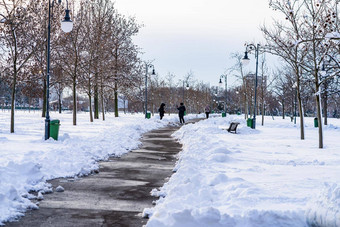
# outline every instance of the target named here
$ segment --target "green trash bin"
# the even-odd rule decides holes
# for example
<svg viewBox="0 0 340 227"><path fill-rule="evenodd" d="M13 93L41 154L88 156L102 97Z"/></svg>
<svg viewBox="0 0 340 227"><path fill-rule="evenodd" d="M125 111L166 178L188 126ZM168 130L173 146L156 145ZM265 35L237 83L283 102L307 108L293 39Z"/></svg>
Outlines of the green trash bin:
<svg viewBox="0 0 340 227"><path fill-rule="evenodd" d="M318 125L318 118L314 118L314 127L316 127L317 129Z"/></svg>
<svg viewBox="0 0 340 227"><path fill-rule="evenodd" d="M237 115L241 115L241 113L239 112L237 112Z"/></svg>
<svg viewBox="0 0 340 227"><path fill-rule="evenodd" d="M224 112L222 112L222 117L226 117L226 113Z"/></svg>
<svg viewBox="0 0 340 227"><path fill-rule="evenodd" d="M54 140L58 140L59 128L60 124L60 120L56 119L57 120L51 120L50 123L50 138L51 136Z"/></svg>
<svg viewBox="0 0 340 227"><path fill-rule="evenodd" d="M149 119L151 118L151 112L147 112L146 114L146 118Z"/></svg>
<svg viewBox="0 0 340 227"><path fill-rule="evenodd" d="M247 121L247 126L252 128L253 121L252 118L248 118Z"/></svg>

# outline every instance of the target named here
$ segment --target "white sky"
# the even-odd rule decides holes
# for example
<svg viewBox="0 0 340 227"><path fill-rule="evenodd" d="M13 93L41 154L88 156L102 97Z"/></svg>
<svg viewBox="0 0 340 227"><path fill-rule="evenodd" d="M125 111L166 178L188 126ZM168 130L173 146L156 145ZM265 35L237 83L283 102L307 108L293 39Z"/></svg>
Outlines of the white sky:
<svg viewBox="0 0 340 227"><path fill-rule="evenodd" d="M205 82L209 82L211 86L217 85L220 75L224 73L234 63L230 56L231 52L245 52L244 42L260 42L264 40L258 26L264 23L271 25L273 10L269 8L267 0L163 0L115 0L118 11L127 16L135 16L138 22L145 25L135 39L135 43L140 46L145 53L143 57L144 60L154 60L155 69L158 74L163 77L169 72L175 74L177 79L183 78L188 72L192 71L197 79ZM234 79L228 77L228 87L232 87L234 83ZM250 65L250 70L255 70L255 66Z"/></svg>

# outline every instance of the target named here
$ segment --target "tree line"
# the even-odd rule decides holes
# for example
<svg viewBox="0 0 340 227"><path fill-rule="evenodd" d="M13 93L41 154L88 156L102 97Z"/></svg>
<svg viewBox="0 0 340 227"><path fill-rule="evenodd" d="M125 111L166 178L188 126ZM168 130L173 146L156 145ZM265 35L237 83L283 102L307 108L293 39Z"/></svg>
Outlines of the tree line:
<svg viewBox="0 0 340 227"><path fill-rule="evenodd" d="M51 21L51 66L50 86L47 90L46 74L47 38L49 1L41 0L1 0L0 5L0 105L11 109L11 121L10 132L14 133L15 108L26 106L31 107L42 106L42 118L46 113L46 93L48 89L53 97L53 106L60 110L64 108L72 108L73 116L73 124L77 125L77 117L78 105L84 110L82 103L87 103L90 122L101 117L105 121L105 113L111 109L118 118L118 97L124 100L129 100L131 111L144 111L144 97L145 63L142 59L142 51L133 41L133 37L137 35L142 25L138 23L134 17L127 17L119 13L111 0L94 0L68 1L68 7L71 11L71 17L74 23L71 33L64 33L60 28L60 22L64 16L65 3L63 4L53 1ZM192 73L190 72L182 79L191 82L190 89L184 92L180 82L175 82L172 74L167 75L168 88L165 88L166 84L160 81L159 76L147 76L150 81L148 88L152 95L149 99L149 108L155 111L155 106L167 101L170 111L174 110L175 102L183 102L184 95L189 98L193 104L189 109L196 111L206 105L208 88L203 82L194 81ZM70 91L72 99L66 99L62 96L66 91ZM161 98L157 93L164 95L171 94Z"/></svg>
<svg viewBox="0 0 340 227"><path fill-rule="evenodd" d="M51 78L50 89L54 96L54 105L60 111L64 108L73 108L73 125L77 124L77 110L89 110L89 121L101 118L105 121L105 113L112 110L118 118L118 99L128 103L124 111L137 112L145 112L145 101L147 101L150 112L155 113L162 102L166 103L168 112L176 112L176 104L184 102L189 112L196 113L203 112L205 106L209 105L213 109L230 113L244 113L245 119L255 113L262 115L262 124L264 124L264 115L299 116L301 140L305 138L304 123L304 116L316 116L319 128L319 147L323 148L323 136L322 125L327 125L327 117L339 117L338 111L340 102L339 81L339 35L338 0L271 0L268 5L279 17L269 25L261 25L261 30L266 42L260 45L260 49L257 95L259 102L254 110L254 73L242 65L243 53L232 53L231 58L235 64L224 73L229 76L234 75L241 84L224 90L196 80L193 72L189 72L182 79L175 81L176 76L171 73L161 76L157 74L145 76L147 63L142 60L142 50L133 41L133 37L137 35L143 25L137 23L135 17L127 17L119 13L110 0L68 1L74 25L72 32L65 34L60 30L60 22L64 15L64 4L55 4L53 8L51 30ZM14 132L14 111L16 106L37 106L42 99L42 118L46 112L46 71L48 2L40 0L0 0L0 105L11 108L11 132ZM270 53L280 59L282 67L272 70L268 65L266 58ZM148 100L145 100L145 83L146 77L148 81ZM70 91L70 98L63 97L64 91Z"/></svg>
<svg viewBox="0 0 340 227"><path fill-rule="evenodd" d="M340 92L339 87L339 50L340 35L339 31L338 0L269 0L269 6L279 17L273 20L272 25L261 25L261 30L266 41L259 46L261 56L275 55L280 59L282 67L271 71L267 69L265 56L260 64L259 74L260 84L258 92L261 100L254 110L258 112L265 112L266 108L274 112L280 112L284 119L287 113L291 115L297 108L300 124L300 139L305 139L304 122L304 116L314 116L318 126L319 142L319 148L323 148L323 124L327 125L327 117L339 117ZM229 71L235 73L241 79L242 85L238 89L242 97L247 119L248 110L255 111L250 108L253 92L249 92L252 88L248 88L250 74L241 63L242 54L235 54L231 57L237 62ZM254 48L249 50L254 53Z"/></svg>

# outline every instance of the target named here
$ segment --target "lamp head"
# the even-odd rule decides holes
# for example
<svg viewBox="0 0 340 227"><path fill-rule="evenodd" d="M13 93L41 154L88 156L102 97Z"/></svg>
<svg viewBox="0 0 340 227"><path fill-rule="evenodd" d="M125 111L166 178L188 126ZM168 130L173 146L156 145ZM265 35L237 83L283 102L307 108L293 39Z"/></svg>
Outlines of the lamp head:
<svg viewBox="0 0 340 227"><path fill-rule="evenodd" d="M189 90L189 84L187 82L186 89L187 90Z"/></svg>
<svg viewBox="0 0 340 227"><path fill-rule="evenodd" d="M66 33L71 32L73 28L73 23L71 19L70 18L70 14L69 16L70 10L66 9L68 10L65 10L65 15L64 19L61 23L61 29Z"/></svg>
<svg viewBox="0 0 340 227"><path fill-rule="evenodd" d="M219 87L222 87L222 81L220 77L219 83Z"/></svg>
<svg viewBox="0 0 340 227"><path fill-rule="evenodd" d="M155 69L153 67L152 74L153 75L157 75L155 73Z"/></svg>
<svg viewBox="0 0 340 227"><path fill-rule="evenodd" d="M245 55L242 59L243 60L241 60L243 65L245 66L249 64L250 60L248 56L248 52L246 50Z"/></svg>

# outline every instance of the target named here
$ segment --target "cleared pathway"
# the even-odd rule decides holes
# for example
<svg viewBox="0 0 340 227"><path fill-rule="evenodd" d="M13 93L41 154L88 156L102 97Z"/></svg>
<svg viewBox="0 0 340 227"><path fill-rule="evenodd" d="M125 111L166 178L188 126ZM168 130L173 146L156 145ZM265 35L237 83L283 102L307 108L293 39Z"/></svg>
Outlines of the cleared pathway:
<svg viewBox="0 0 340 227"><path fill-rule="evenodd" d="M40 201L39 210L28 211L18 222L5 223L7 227L28 226L37 227L41 226L48 227L89 226L93 227L100 226L127 226L132 227L145 225L148 220L141 217L143 209L152 206L152 201L158 199L150 195L151 190L162 186L171 175L176 161L176 156L181 149L181 145L172 138L171 134L180 128L174 125L152 131L144 134L142 140L142 146L137 150L132 151L120 158L111 158L107 161L100 163L99 173L75 180L73 179L56 179L50 182L55 189L59 184L66 190L63 192L56 192L44 195L44 200ZM190 122L192 123L199 120L199 119Z"/></svg>

